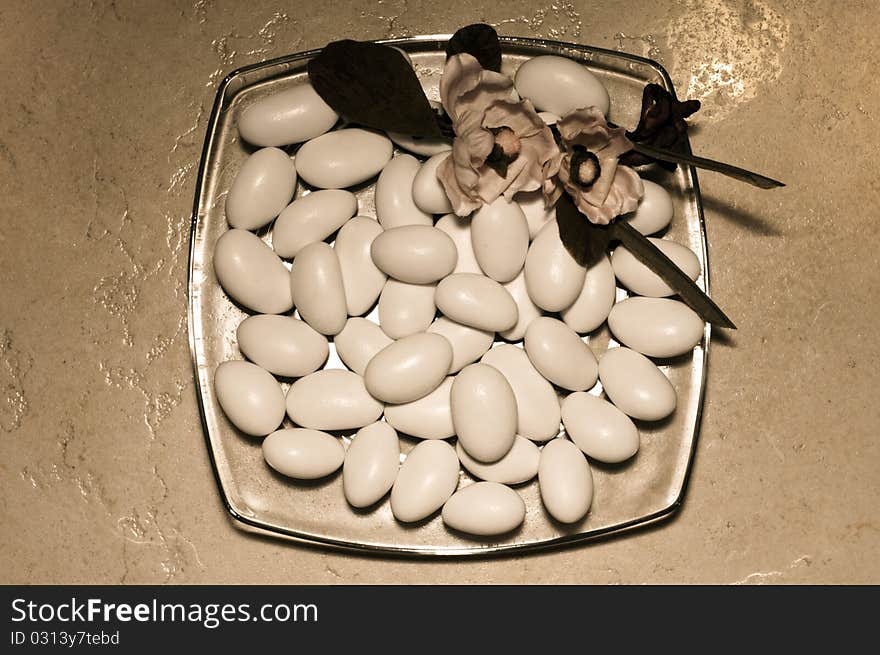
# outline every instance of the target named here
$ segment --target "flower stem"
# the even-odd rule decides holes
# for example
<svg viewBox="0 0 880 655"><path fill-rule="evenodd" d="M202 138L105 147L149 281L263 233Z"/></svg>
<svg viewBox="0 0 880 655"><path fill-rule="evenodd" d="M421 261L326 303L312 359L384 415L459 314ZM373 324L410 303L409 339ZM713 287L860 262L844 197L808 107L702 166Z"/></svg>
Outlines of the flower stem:
<svg viewBox="0 0 880 655"><path fill-rule="evenodd" d="M681 298L693 310L704 320L716 326L731 329L736 329L735 325L703 290L673 263L658 247L634 228L629 222L618 219L611 224L611 237L617 239L639 260L665 281Z"/></svg>
<svg viewBox="0 0 880 655"><path fill-rule="evenodd" d="M784 187L784 183L748 170L710 159L674 152L639 143L633 143L633 150L647 156L664 161L692 166L721 173L737 180L742 181L757 187L765 189Z"/></svg>

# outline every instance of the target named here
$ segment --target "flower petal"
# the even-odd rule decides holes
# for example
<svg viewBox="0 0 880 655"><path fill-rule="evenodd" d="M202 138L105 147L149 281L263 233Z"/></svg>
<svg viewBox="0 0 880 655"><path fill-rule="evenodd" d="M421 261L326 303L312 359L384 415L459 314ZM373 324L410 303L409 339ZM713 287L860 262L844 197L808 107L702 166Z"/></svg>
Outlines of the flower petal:
<svg viewBox="0 0 880 655"><path fill-rule="evenodd" d="M604 158L600 160L600 177L596 180L585 194L588 202L593 205L600 206L605 203L614 182L617 166L617 158Z"/></svg>
<svg viewBox="0 0 880 655"><path fill-rule="evenodd" d="M560 194L555 177L560 165L562 155L552 133L537 114L529 101L518 101L511 78L482 69L475 58L465 53L448 58L440 86L442 103L453 124L455 135L452 154L437 170L437 176L446 190L457 216L467 215L484 203L494 202L502 194L509 199L517 192L543 189L547 198ZM499 128L509 128L519 139L510 150L517 157L506 164L505 176L499 175L499 168L485 164L496 144L495 132Z"/></svg>
<svg viewBox="0 0 880 655"><path fill-rule="evenodd" d="M617 157L621 154L632 149L632 144L626 137L625 129L620 127L613 128L608 125L602 112L594 107L574 110L558 121L556 125L564 142L568 145L581 145L597 155L601 159L607 157Z"/></svg>
<svg viewBox="0 0 880 655"><path fill-rule="evenodd" d="M455 164L451 156L443 161L437 169L437 178L443 187L456 215L464 217L468 215L477 209L482 205L481 201L473 199L462 187L459 182Z"/></svg>
<svg viewBox="0 0 880 655"><path fill-rule="evenodd" d="M490 129L503 127L507 127L520 137L531 136L543 130L547 130L548 134L552 134L547 126L530 105L526 106L525 102L496 101L487 107L482 124L486 128Z"/></svg>
<svg viewBox="0 0 880 655"><path fill-rule="evenodd" d="M638 207L639 201L644 194L644 186L641 177L632 168L625 166L619 165L615 176L613 188L618 197L615 202L618 207L617 214L620 215L635 211Z"/></svg>
<svg viewBox="0 0 880 655"><path fill-rule="evenodd" d="M448 58L440 83L440 92L442 105L453 122L457 122L463 112L475 110L481 111L493 101L513 99L512 93L513 83L509 77L483 69L477 60L471 55L463 53Z"/></svg>

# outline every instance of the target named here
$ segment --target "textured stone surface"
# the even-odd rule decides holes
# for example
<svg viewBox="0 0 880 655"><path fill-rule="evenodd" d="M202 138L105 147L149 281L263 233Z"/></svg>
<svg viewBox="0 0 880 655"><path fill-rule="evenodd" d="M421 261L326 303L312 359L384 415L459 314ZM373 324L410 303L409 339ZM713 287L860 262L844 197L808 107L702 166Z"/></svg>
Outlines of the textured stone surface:
<svg viewBox="0 0 880 655"><path fill-rule="evenodd" d="M793 0L700 0L676 2L428 2L413 0L319 2L94 0L71 3L6 3L0 14L3 92L0 96L0 247L0 555L0 582L266 582L311 583L421 582L768 583L880 582L880 523L877 472L880 461L878 386L880 265L878 247L876 151L880 88L864 75L880 64L875 47L876 8L872 2L806 3ZM594 545L519 558L471 562L415 562L340 555L248 536L232 528L218 499L201 432L191 376L185 321L186 248L197 158L216 82L234 67L318 46L334 38L377 38L448 32L474 20L492 23L504 34L558 38L647 55L665 64L682 94L705 102L692 137L696 152L754 168L789 183L785 189L763 193L709 173L701 174L711 245L713 294L741 329L714 341L701 439L685 508L671 524Z"/></svg>

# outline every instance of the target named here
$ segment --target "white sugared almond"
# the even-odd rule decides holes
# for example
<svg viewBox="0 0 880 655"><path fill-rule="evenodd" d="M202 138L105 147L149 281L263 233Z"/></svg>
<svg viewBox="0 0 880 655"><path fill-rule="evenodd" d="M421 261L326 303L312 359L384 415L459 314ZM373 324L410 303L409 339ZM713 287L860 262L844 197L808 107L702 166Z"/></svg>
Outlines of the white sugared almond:
<svg viewBox="0 0 880 655"><path fill-rule="evenodd" d="M471 238L473 251L480 268L487 276L503 284L512 280L519 274L523 267L529 246L529 228L524 213L516 203L507 201L502 195L491 204L485 204L473 214L471 221Z"/></svg>
<svg viewBox="0 0 880 655"><path fill-rule="evenodd" d="M378 304L378 317L381 328L391 339L399 339L420 332L424 332L431 324L436 314L435 299L436 284L411 284L393 279L388 279L381 291Z"/></svg>
<svg viewBox="0 0 880 655"><path fill-rule="evenodd" d="M379 501L391 488L397 476L400 463L400 450L398 436L393 427L384 422L376 422L360 429L354 437L345 454L343 466L343 488L345 496L350 505L359 508L367 507Z"/></svg>
<svg viewBox="0 0 880 655"><path fill-rule="evenodd" d="M476 363L466 367L456 376L452 386L451 401L453 424L460 443L466 452L476 460L488 463L497 461L507 454L513 445L517 429L517 403L512 389L504 376L496 369L486 364Z"/></svg>
<svg viewBox="0 0 880 655"><path fill-rule="evenodd" d="M322 478L336 471L343 463L346 451L339 440L331 435L318 430L301 428L291 428L276 431L266 437L261 445L265 460L277 472L292 478L309 480Z"/></svg>
<svg viewBox="0 0 880 655"><path fill-rule="evenodd" d="M392 142L386 137L374 131L358 128L346 128L324 134L305 143L298 151L295 159L296 169L302 179L312 186L323 189L343 189L360 184L379 174L391 158L393 150Z"/></svg>
<svg viewBox="0 0 880 655"><path fill-rule="evenodd" d="M423 163L413 182L412 194L415 205L428 214L447 214L452 212L452 206L442 185L437 178L437 168L450 156L450 152L442 152L431 157Z"/></svg>
<svg viewBox="0 0 880 655"><path fill-rule="evenodd" d="M348 317L347 306L341 269L337 255L331 246L323 242L316 242L305 246L294 260L290 275L290 284L291 296L302 319L321 334L330 335L338 334L343 328Z"/></svg>
<svg viewBox="0 0 880 655"><path fill-rule="evenodd" d="M293 161L285 152L277 148L264 148L254 152L244 162L233 180L226 198L225 208L228 223L233 228L255 230L265 225L281 213L293 197L297 179L297 172Z"/></svg>
<svg viewBox="0 0 880 655"><path fill-rule="evenodd" d="M237 330L237 339L240 350L251 361L275 375L286 377L302 377L319 369L327 359L329 351L327 339L303 321L288 316L268 315L252 315L240 323Z"/></svg>
<svg viewBox="0 0 880 655"><path fill-rule="evenodd" d="M630 418L608 401L584 392L577 392L569 395L562 403L562 419L568 436L585 454L596 460L607 463L620 463L635 455L639 447L639 434L635 425Z"/></svg>
<svg viewBox="0 0 880 655"><path fill-rule="evenodd" d="M515 77L515 88L522 98L530 100L537 110L551 112L558 116L564 116L574 109L594 106L607 115L610 104L609 95L601 81L583 65L569 58L555 55L545 55L531 58L520 66Z"/></svg>
<svg viewBox="0 0 880 655"><path fill-rule="evenodd" d="M549 381L558 386L571 391L584 391L594 386L598 378L598 363L595 356L586 343L570 328L561 321L547 316L543 316L533 320L525 334L524 348L530 360L537 370Z"/></svg>
<svg viewBox="0 0 880 655"><path fill-rule="evenodd" d="M525 280L529 296L535 305L549 312L556 312L566 309L574 303L582 289L584 284L586 269L578 264L567 251L560 238L557 223L551 220L542 228L530 246L524 265Z"/></svg>
<svg viewBox="0 0 880 655"><path fill-rule="evenodd" d="M342 331L334 337L334 343L338 356L347 367L359 375L363 375L367 365L374 355L393 342L391 338L387 336L377 324L367 319L360 317L353 317L348 319Z"/></svg>
<svg viewBox="0 0 880 655"><path fill-rule="evenodd" d="M583 334L591 332L601 326L608 316L616 300L616 284L614 272L608 257L603 255L587 269L584 283L574 303L560 312L560 316L565 323L576 332Z"/></svg>
<svg viewBox="0 0 880 655"><path fill-rule="evenodd" d="M259 313L268 314L279 314L289 311L293 305L289 272L281 260L269 246L253 233L242 229L230 229L219 238L214 249L213 264L218 281L226 293L234 300L247 308Z"/></svg>
<svg viewBox="0 0 880 655"><path fill-rule="evenodd" d="M674 295L675 291L654 272L641 262L624 246L618 246L612 254L611 261L615 275L622 285L638 295L654 297L662 297ZM700 262L696 254L685 246L665 239L649 238L649 241L665 254L674 264L694 281L699 277L701 270Z"/></svg>
<svg viewBox="0 0 880 655"><path fill-rule="evenodd" d="M333 246L338 258L343 281L347 310L349 316L359 316L365 313L374 305L386 282L387 276L375 266L371 254L371 246L374 239L381 233L382 229L375 220L365 217L355 217L348 221L339 232Z"/></svg>
<svg viewBox="0 0 880 655"><path fill-rule="evenodd" d="M443 507L442 516L444 524L456 530L470 534L481 536L493 536L510 532L523 523L525 516L525 505L520 495L505 485L494 482L477 482L453 494Z"/></svg>
<svg viewBox="0 0 880 655"><path fill-rule="evenodd" d="M650 421L663 419L674 411L676 404L676 394L671 384L661 370L644 355L625 347L611 348L603 354L599 362L599 376L606 394L613 404L629 416L633 418Z"/></svg>
<svg viewBox="0 0 880 655"><path fill-rule="evenodd" d="M586 458L575 444L565 439L553 439L542 448L538 473L539 486L542 502L551 516L561 523L573 523L582 519L588 512L593 500L593 483L592 474Z"/></svg>
<svg viewBox="0 0 880 655"><path fill-rule="evenodd" d="M428 327L427 332L439 334L445 337L451 344L453 351L453 359L449 373L455 374L467 365L476 361L491 348L495 336L494 332L474 328L454 321L444 316L440 316Z"/></svg>
<svg viewBox="0 0 880 655"><path fill-rule="evenodd" d="M451 238L444 232L432 226L420 225L407 225L384 230L372 243L371 252L373 260L378 268L394 279L413 284L425 284L437 282L452 272L457 260L457 249Z"/></svg>
<svg viewBox="0 0 880 655"><path fill-rule="evenodd" d="M351 192L335 189L328 189L313 192L296 199L281 212L274 225L272 235L273 248L281 258L294 258L304 246L314 242L322 241L341 228L357 211L358 205L357 198Z"/></svg>
<svg viewBox="0 0 880 655"><path fill-rule="evenodd" d="M636 211L621 218L627 221L640 232L645 235L654 234L663 230L669 225L673 217L674 209L672 199L668 191L658 184L646 179L642 179L644 192Z"/></svg>
<svg viewBox="0 0 880 655"><path fill-rule="evenodd" d="M388 403L406 403L422 398L440 386L447 374L452 360L452 348L448 341L441 335L423 332L405 337L392 343L374 356L367 365L364 376L366 388L373 397Z"/></svg>
<svg viewBox="0 0 880 655"><path fill-rule="evenodd" d="M363 378L355 373L339 369L325 369L300 378L290 386L286 399L286 408L288 416L299 426L321 430L343 430L360 428L378 420L383 411L383 405L368 393L365 387Z"/></svg>
<svg viewBox="0 0 880 655"><path fill-rule="evenodd" d="M435 294L435 303L441 312L456 322L486 331L502 331L512 328L516 323L518 315L517 305L504 287L497 282L482 275L462 273L449 275L438 284Z"/></svg>
<svg viewBox="0 0 880 655"><path fill-rule="evenodd" d="M404 522L415 522L426 518L442 507L455 491L459 480L459 462L454 449L443 440L427 440L416 445L408 454L399 472L391 493L391 508L395 519Z"/></svg>
<svg viewBox="0 0 880 655"><path fill-rule="evenodd" d="M433 225L432 216L418 208L413 200L412 191L413 181L420 168L419 160L410 155L402 154L394 157L386 165L379 176L375 190L375 205L378 222L386 229L408 225Z"/></svg>
<svg viewBox="0 0 880 655"><path fill-rule="evenodd" d="M541 309L535 305L529 296L523 270L515 279L503 285L517 305L518 313L517 321L513 327L500 332L500 336L511 341L517 341L523 338L527 329L533 321L542 315Z"/></svg>
<svg viewBox="0 0 880 655"><path fill-rule="evenodd" d="M690 308L681 301L665 298L631 297L615 305L608 318L609 327L617 340L626 346L649 357L664 358L675 357L689 352L701 341L705 327L704 321Z"/></svg>
<svg viewBox="0 0 880 655"><path fill-rule="evenodd" d="M483 480L497 482L510 485L524 483L534 478L538 472L540 453L538 446L533 442L521 436L517 435L511 448L505 456L495 462L487 463L476 461L465 452L460 443L457 444L457 453L464 468L475 477Z"/></svg>
<svg viewBox="0 0 880 655"><path fill-rule="evenodd" d="M256 146L280 146L298 143L317 137L331 129L338 119L338 115L329 107L308 82L302 82L291 88L273 94L257 101L244 109L238 123L239 132L244 140Z"/></svg>
<svg viewBox="0 0 880 655"><path fill-rule="evenodd" d="M455 435L451 409L451 391L454 377L449 376L433 391L421 398L407 403L386 405L385 410L385 420L397 430L410 436L423 439L446 439Z"/></svg>
<svg viewBox="0 0 880 655"><path fill-rule="evenodd" d="M284 418L284 395L280 385L267 371L252 363L241 361L228 361L220 364L215 371L214 386L218 401L228 419L241 431L252 436L264 436L275 430Z"/></svg>

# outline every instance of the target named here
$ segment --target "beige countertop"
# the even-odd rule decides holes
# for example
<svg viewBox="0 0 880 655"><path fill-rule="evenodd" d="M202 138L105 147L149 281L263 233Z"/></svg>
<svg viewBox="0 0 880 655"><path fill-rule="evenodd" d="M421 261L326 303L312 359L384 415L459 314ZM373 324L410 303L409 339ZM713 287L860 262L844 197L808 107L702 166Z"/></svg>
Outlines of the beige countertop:
<svg viewBox="0 0 880 655"><path fill-rule="evenodd" d="M9 2L0 4L0 58L4 83L0 101L0 247L0 551L0 583L407 583L880 583L879 405L880 223L877 216L880 91L872 73L880 64L875 46L878 9L873 1L715 0L668 2L428 2L409 0L280 3L260 0ZM704 101L692 138L697 153L737 162L788 182L787 188L766 193L706 172L700 175L710 235L713 294L740 329L713 341L706 404L696 462L684 508L674 520L657 528L584 547L498 560L425 562L356 557L249 536L234 529L221 506L203 441L191 371L186 328L186 260L196 168L213 93L220 78L235 67L349 37L361 39L448 32L476 20L492 23L504 34L563 39L650 56L667 67L681 95Z"/></svg>

